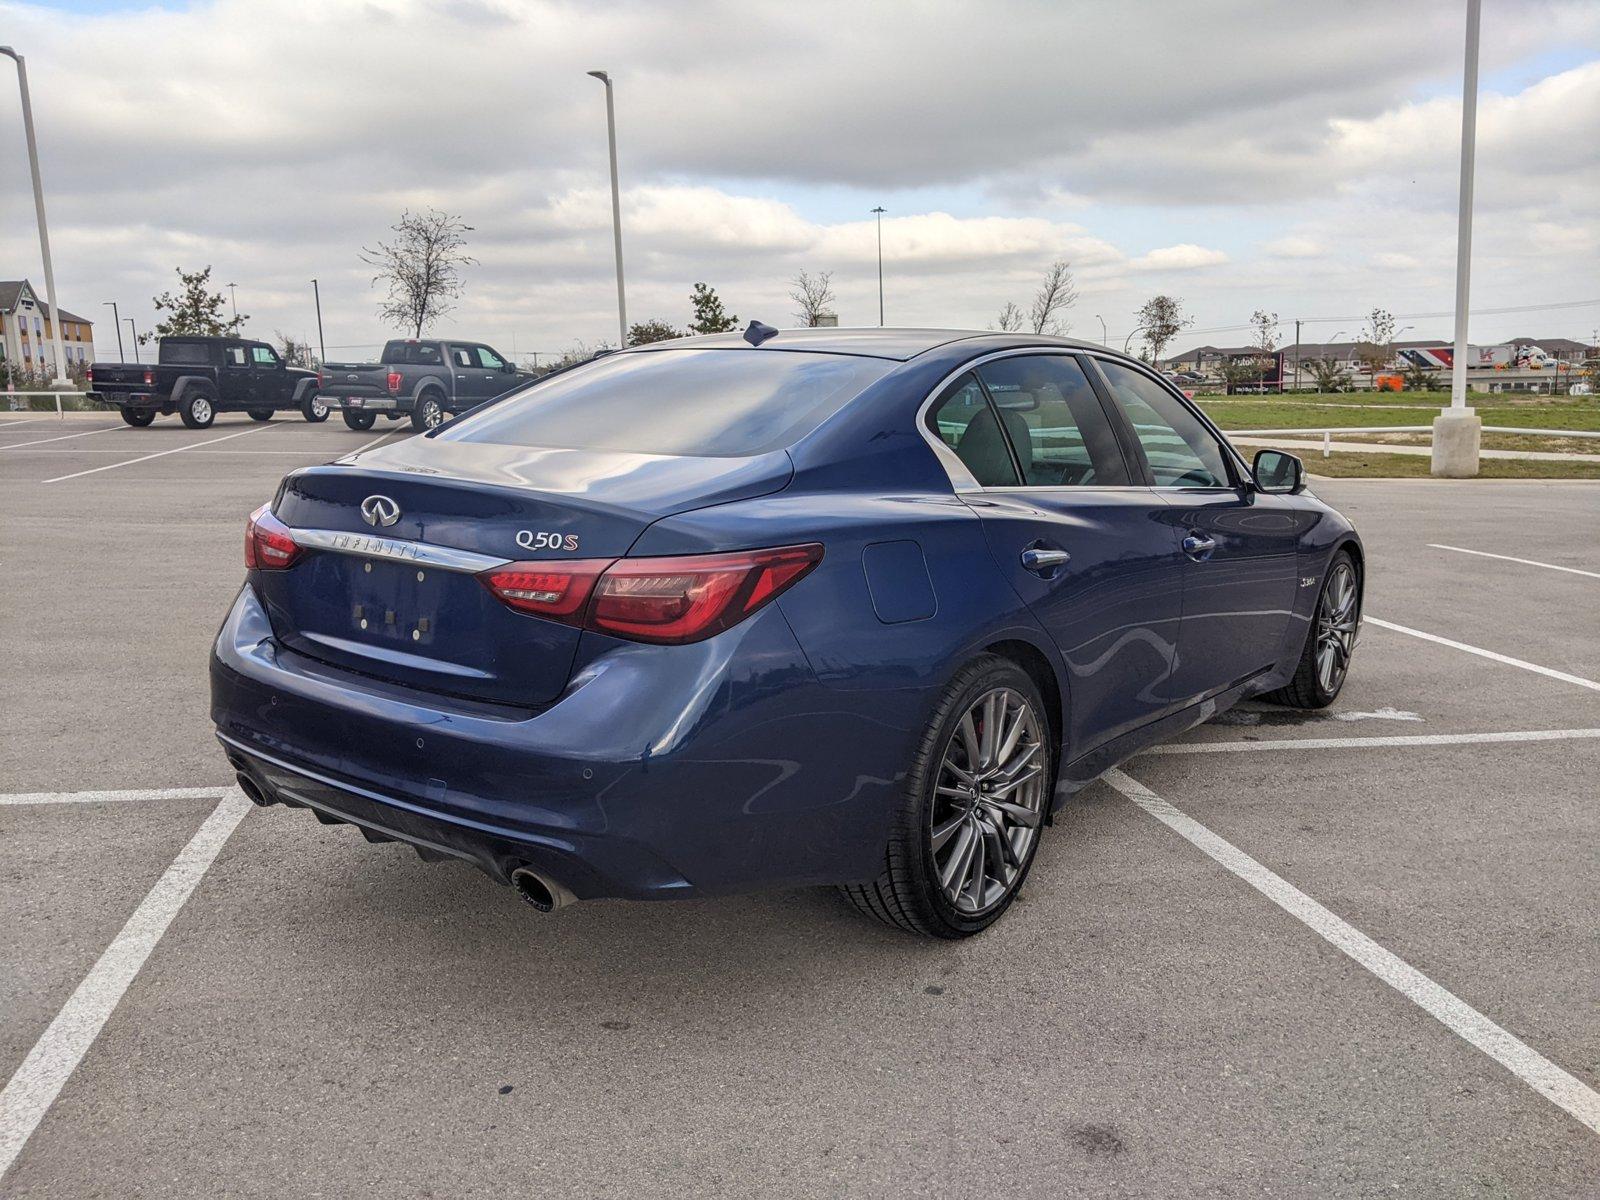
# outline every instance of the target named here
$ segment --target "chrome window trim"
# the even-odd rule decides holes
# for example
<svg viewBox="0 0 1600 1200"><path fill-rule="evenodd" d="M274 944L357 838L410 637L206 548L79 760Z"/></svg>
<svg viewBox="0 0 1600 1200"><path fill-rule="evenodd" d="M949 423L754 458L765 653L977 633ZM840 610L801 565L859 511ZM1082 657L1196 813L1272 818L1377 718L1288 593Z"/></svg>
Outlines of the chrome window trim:
<svg viewBox="0 0 1600 1200"><path fill-rule="evenodd" d="M311 549L404 563L463 573L473 574L507 565L514 560L404 539L379 537L355 532L313 529L291 528L290 533L297 544Z"/></svg>
<svg viewBox="0 0 1600 1200"><path fill-rule="evenodd" d="M1171 382L1142 362L1126 359L1091 349L1082 353L1098 362L1111 363L1144 375L1166 390L1200 421L1224 449L1226 457L1232 461L1239 475L1238 481L1231 486L1207 489L1217 491L1236 491L1242 486L1255 487L1253 471L1229 440L1197 405L1173 386ZM1197 490L1180 488L1172 485L1155 485L1160 490Z"/></svg>

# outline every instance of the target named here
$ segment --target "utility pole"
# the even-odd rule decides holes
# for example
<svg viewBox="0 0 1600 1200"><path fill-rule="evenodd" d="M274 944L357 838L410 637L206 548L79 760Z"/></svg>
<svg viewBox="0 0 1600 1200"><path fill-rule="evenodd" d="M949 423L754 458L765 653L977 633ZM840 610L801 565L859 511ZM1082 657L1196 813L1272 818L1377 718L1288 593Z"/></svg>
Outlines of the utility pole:
<svg viewBox="0 0 1600 1200"><path fill-rule="evenodd" d="M318 280L314 278L311 281L313 285L316 310L317 324L319 336L319 344L320 362L325 365L327 360L326 356L322 317L320 306L320 294Z"/></svg>
<svg viewBox="0 0 1600 1200"><path fill-rule="evenodd" d="M599 70L586 72L601 81L605 87L612 201L619 323L619 349L627 346L627 325L624 281L616 134L614 112L613 83L607 72Z"/></svg>
<svg viewBox="0 0 1600 1200"><path fill-rule="evenodd" d="M1466 403L1471 244L1475 158L1475 134L1481 0L1468 0L1464 58L1462 127L1460 161L1455 329L1450 406L1434 420L1431 471L1434 476L1458 478L1475 477L1479 472L1481 420Z"/></svg>
<svg viewBox="0 0 1600 1200"><path fill-rule="evenodd" d="M123 319L129 324L131 332L136 364L141 363L138 347L139 344L137 330L132 317Z"/></svg>
<svg viewBox="0 0 1600 1200"><path fill-rule="evenodd" d="M1297 391L1300 381L1301 332L1302 320L1297 318L1295 322L1294 375L1294 384ZM1280 394L1282 393L1281 378L1280 379Z"/></svg>
<svg viewBox="0 0 1600 1200"><path fill-rule="evenodd" d="M120 327L121 322L116 302L112 301L101 302L113 308L114 326L116 333L118 348L118 362L125 362L125 356Z"/></svg>
<svg viewBox="0 0 1600 1200"><path fill-rule="evenodd" d="M59 307L57 301L47 227L46 214L28 82L24 56L8 46L0 46L0 54L12 58L17 66L22 111L37 217L37 221L55 352L55 376L51 386L57 388L71 387L66 375L66 358Z"/></svg>
<svg viewBox="0 0 1600 1200"><path fill-rule="evenodd" d="M880 327L884 327L884 290L881 222L882 214L887 210L883 207L879 206L870 211L876 215L877 221L878 285L880 305Z"/></svg>

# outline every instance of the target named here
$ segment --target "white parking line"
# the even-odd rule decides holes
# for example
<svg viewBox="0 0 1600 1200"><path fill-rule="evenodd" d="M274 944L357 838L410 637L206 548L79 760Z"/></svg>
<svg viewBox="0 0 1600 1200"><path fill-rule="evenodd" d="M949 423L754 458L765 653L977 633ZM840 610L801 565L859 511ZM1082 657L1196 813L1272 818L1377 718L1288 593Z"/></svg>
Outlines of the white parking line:
<svg viewBox="0 0 1600 1200"><path fill-rule="evenodd" d="M1600 572L1595 572L1532 560L1442 544L1429 543L1427 547L1521 564L1534 566L1596 579L1600 579Z"/></svg>
<svg viewBox="0 0 1600 1200"><path fill-rule="evenodd" d="M0 1095L0 1178L10 1168L105 1024L171 922L184 905L231 834L252 806L238 789L231 789L169 866L29 1052Z"/></svg>
<svg viewBox="0 0 1600 1200"><path fill-rule="evenodd" d="M1600 1094L1577 1079L1276 874L1121 771L1111 770L1103 777L1117 791L1286 911L1320 936L1594 1132L1600 1135Z"/></svg>
<svg viewBox="0 0 1600 1200"><path fill-rule="evenodd" d="M102 428L77 433L62 435L20 443L0 446L0 451L18 449L63 440L119 430L125 428L121 426L110 426Z"/></svg>
<svg viewBox="0 0 1600 1200"><path fill-rule="evenodd" d="M156 801L174 799L219 799L232 789L228 787L219 787L112 790L57 793L44 792L0 794L0 805L39 805L48 804Z"/></svg>
<svg viewBox="0 0 1600 1200"><path fill-rule="evenodd" d="M1158 745L1143 751L1144 755L1176 755L1287 750L1355 749L1421 746L1438 746L1593 739L1600 738L1600 728L1425 735L1401 735L1341 738L1287 738L1251 741L1219 741Z"/></svg>
<svg viewBox="0 0 1600 1200"><path fill-rule="evenodd" d="M26 425L42 423L47 418L28 418L30 419L16 420L6 419L0 420L0 430L18 427ZM53 417L47 419L56 420Z"/></svg>
<svg viewBox="0 0 1600 1200"><path fill-rule="evenodd" d="M1491 660L1516 667L1596 691L1600 691L1600 682L1522 660L1373 617L1365 616L1363 622L1453 648Z"/></svg>
<svg viewBox="0 0 1600 1200"><path fill-rule="evenodd" d="M283 427L264 424L257 427L201 442L191 443L117 463L90 469L41 481L46 484L65 481L85 476L147 461L164 456L201 448L235 438Z"/></svg>

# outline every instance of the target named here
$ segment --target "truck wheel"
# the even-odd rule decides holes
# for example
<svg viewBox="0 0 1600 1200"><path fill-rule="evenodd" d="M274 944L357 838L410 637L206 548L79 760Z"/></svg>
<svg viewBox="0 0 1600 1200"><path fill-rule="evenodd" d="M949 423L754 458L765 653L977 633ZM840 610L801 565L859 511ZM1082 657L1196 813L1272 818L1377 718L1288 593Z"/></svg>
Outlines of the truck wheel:
<svg viewBox="0 0 1600 1200"><path fill-rule="evenodd" d="M179 415L186 428L197 429L209 427L213 423L216 414L213 397L205 391L196 388L187 393L179 406Z"/></svg>
<svg viewBox="0 0 1600 1200"><path fill-rule="evenodd" d="M411 424L414 431L421 432L432 429L443 423L445 416L444 409L436 393L425 393L417 402L411 414Z"/></svg>
<svg viewBox="0 0 1600 1200"><path fill-rule="evenodd" d="M119 410L123 421L130 426L137 427L147 427L152 424L156 414L152 409L132 409L124 407Z"/></svg>
<svg viewBox="0 0 1600 1200"><path fill-rule="evenodd" d="M310 395L300 405L303 418L310 423L321 423L329 417L329 407L315 395Z"/></svg>
<svg viewBox="0 0 1600 1200"><path fill-rule="evenodd" d="M247 411L250 419L257 422L269 422L273 415L273 409L252 409Z"/></svg>
<svg viewBox="0 0 1600 1200"><path fill-rule="evenodd" d="M351 430L362 431L370 430L375 422L376 414L371 412L344 410L342 414L345 423Z"/></svg>

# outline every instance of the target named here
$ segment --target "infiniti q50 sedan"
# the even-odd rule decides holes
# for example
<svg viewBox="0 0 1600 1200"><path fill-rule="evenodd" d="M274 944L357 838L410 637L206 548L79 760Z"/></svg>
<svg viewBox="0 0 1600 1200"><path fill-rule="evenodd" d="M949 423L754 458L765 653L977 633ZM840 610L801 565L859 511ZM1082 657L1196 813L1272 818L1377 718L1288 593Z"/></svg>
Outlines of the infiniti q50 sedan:
<svg viewBox="0 0 1600 1200"><path fill-rule="evenodd" d="M1008 909L1060 804L1115 763L1248 697L1319 708L1339 693L1358 634L1365 558L1350 523L1307 491L1298 460L1269 450L1247 463L1179 391L1139 362L1096 346L1037 336L921 330L770 330L640 346L563 371L417 437L290 474L246 528L246 581L218 636L211 665L212 715L225 752L252 800L307 807L324 823L353 823L369 840L409 842L426 859L467 859L544 911L582 898L684 898L772 886L837 885L862 912L907 930L950 939L980 932Z"/></svg>

